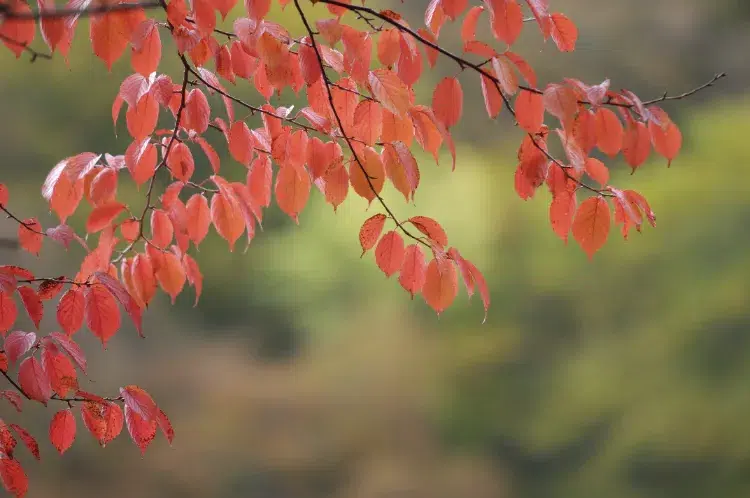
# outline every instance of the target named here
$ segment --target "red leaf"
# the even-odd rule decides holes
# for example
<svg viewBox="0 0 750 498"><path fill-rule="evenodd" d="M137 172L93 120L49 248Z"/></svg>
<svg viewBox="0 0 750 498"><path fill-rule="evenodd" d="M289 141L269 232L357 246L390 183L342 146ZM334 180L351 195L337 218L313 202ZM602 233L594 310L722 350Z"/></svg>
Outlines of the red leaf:
<svg viewBox="0 0 750 498"><path fill-rule="evenodd" d="M525 90L521 90L518 95L515 102L516 119L521 127L526 131L530 133L535 133L539 131L542 126L544 118L544 108L542 95L530 92Z"/></svg>
<svg viewBox="0 0 750 498"><path fill-rule="evenodd" d="M133 441L139 448L143 454L155 437L157 425L157 420L152 420L148 421L143 418L134 410L125 404L125 419L130 436Z"/></svg>
<svg viewBox="0 0 750 498"><path fill-rule="evenodd" d="M58 411L53 417L50 423L49 434L50 440L52 444L58 451L61 455L71 447L76 437L76 423L75 418L70 408Z"/></svg>
<svg viewBox="0 0 750 498"><path fill-rule="evenodd" d="M8 424L18 435L21 440L24 444L29 450L35 458L36 460L40 460L40 455L39 448L38 444L33 436L24 429L16 424Z"/></svg>
<svg viewBox="0 0 750 498"><path fill-rule="evenodd" d="M129 27L127 21L127 13L121 12L114 12L105 14L95 15L91 16L90 25L90 38L94 54L104 61L107 67L110 72L114 62L119 59L127 47L132 31Z"/></svg>
<svg viewBox="0 0 750 498"><path fill-rule="evenodd" d="M424 253L421 247L417 244L412 244L406 247L402 264L399 276L399 282L404 289L411 294L412 298L421 291L425 283L427 266Z"/></svg>
<svg viewBox="0 0 750 498"><path fill-rule="evenodd" d="M439 315L452 304L457 294L458 285L456 269L450 261L444 260L440 263L437 259L433 259L427 266L424 286L422 290L422 294L425 301Z"/></svg>
<svg viewBox="0 0 750 498"><path fill-rule="evenodd" d="M196 246L199 245L208 233L211 221L211 216L208 202L205 196L201 194L194 194L186 204L186 209L188 217L187 233L191 240Z"/></svg>
<svg viewBox="0 0 750 498"><path fill-rule="evenodd" d="M363 251L362 256L369 250L374 247L382 232L386 219L386 215L382 214L376 214L366 220L363 224L359 232L359 240Z"/></svg>
<svg viewBox="0 0 750 498"><path fill-rule="evenodd" d="M609 207L605 199L599 195L585 200L579 206L575 215L572 227L573 236L590 258L603 246L609 233L611 221Z"/></svg>
<svg viewBox="0 0 750 498"><path fill-rule="evenodd" d="M651 151L651 142L649 133L647 127L641 122L629 121L623 140L622 153L628 163L634 170L648 159Z"/></svg>
<svg viewBox="0 0 750 498"><path fill-rule="evenodd" d="M170 444L170 446L174 438L174 430L170 421L166 414L161 410L159 409L157 417L157 422L160 428Z"/></svg>
<svg viewBox="0 0 750 498"><path fill-rule="evenodd" d="M4 19L0 24L0 40L15 54L16 58L20 57L26 47L33 41L35 34L35 23L33 19ZM30 8L25 2L19 1L14 1L5 3L4 7L10 11L28 15L33 14Z"/></svg>
<svg viewBox="0 0 750 498"><path fill-rule="evenodd" d="M5 457L1 457L0 460L0 480L2 480L3 485L8 492L15 494L16 497L20 498L26 495L28 488L28 479L21 466L17 460Z"/></svg>
<svg viewBox="0 0 750 498"><path fill-rule="evenodd" d="M550 205L549 212L550 221L554 232L566 243L568 239L568 235L572 226L574 216L576 209L576 198L575 191L566 189L554 194L553 200Z"/></svg>
<svg viewBox="0 0 750 498"><path fill-rule="evenodd" d="M37 329L39 329L39 325L44 313L42 301L34 289L28 286L23 286L18 288L18 291L25 308L29 316Z"/></svg>
<svg viewBox="0 0 750 498"><path fill-rule="evenodd" d="M48 378L41 365L35 357L27 357L20 363L18 374L19 382L20 386L30 399L39 401L45 405L52 395L51 387Z"/></svg>
<svg viewBox="0 0 750 498"><path fill-rule="evenodd" d="M122 430L123 426L123 415L119 406L109 401L86 401L81 406L81 413L84 425L98 441L103 448L118 436Z"/></svg>
<svg viewBox="0 0 750 498"><path fill-rule="evenodd" d="M389 231L379 241L375 250L375 255L376 263L381 270L389 277L401 268L405 255L403 238L395 231Z"/></svg>
<svg viewBox="0 0 750 498"><path fill-rule="evenodd" d="M121 324L120 312L114 297L110 291L103 285L93 285L86 288L84 292L86 320L87 325L91 331L102 343L103 347L106 347L106 343L112 338L119 328Z"/></svg>
<svg viewBox="0 0 750 498"><path fill-rule="evenodd" d="M0 352L0 371L5 372L9 371L8 370L8 360L6 355L4 352Z"/></svg>
<svg viewBox="0 0 750 498"><path fill-rule="evenodd" d="M31 332L13 331L5 339L3 347L7 355L7 359L12 365L20 358L29 351L36 341L37 337L35 333Z"/></svg>
<svg viewBox="0 0 750 498"><path fill-rule="evenodd" d="M16 305L11 296L0 290L0 334L4 336L7 331L12 327L16 320L18 313Z"/></svg>
<svg viewBox="0 0 750 498"><path fill-rule="evenodd" d="M158 25L154 19L147 19L138 26L133 34L132 42L131 63L134 70L139 73L148 78L152 72L156 71L161 58L162 45L158 29Z"/></svg>
<svg viewBox="0 0 750 498"><path fill-rule="evenodd" d="M210 211L212 221L219 235L226 240L229 244L230 251L232 251L236 242L245 230L245 223L240 206L236 198L228 197L220 192L212 197Z"/></svg>
<svg viewBox="0 0 750 498"><path fill-rule="evenodd" d="M448 243L447 235L438 222L431 218L423 216L415 216L408 219L409 223L410 222L421 232L434 241L442 246L446 246Z"/></svg>
<svg viewBox="0 0 750 498"><path fill-rule="evenodd" d="M450 77L446 77L438 83L433 93L432 102L432 107L436 118L448 128L457 124L461 117L463 106L463 93L460 84L456 78Z"/></svg>
<svg viewBox="0 0 750 498"><path fill-rule="evenodd" d="M79 330L83 323L84 317L85 301L83 293L79 288L71 287L61 298L57 308L57 320L61 327L68 335L72 335Z"/></svg>
<svg viewBox="0 0 750 498"><path fill-rule="evenodd" d="M23 220L18 229L18 236L20 246L27 251L38 256L42 246L43 237L42 233L42 227L36 218L30 218Z"/></svg>
<svg viewBox="0 0 750 498"><path fill-rule="evenodd" d="M589 177L601 184L603 187L607 184L609 180L609 171L607 167L599 160L594 158L587 158L585 162L585 170Z"/></svg>
<svg viewBox="0 0 750 498"><path fill-rule="evenodd" d="M466 15L463 22L461 32L461 38L464 43L475 40L476 27L480 16L484 10L484 7L480 6L473 6Z"/></svg>
<svg viewBox="0 0 750 498"><path fill-rule="evenodd" d="M61 353L54 343L45 344L42 354L42 364L53 391L63 398L67 396L69 392L76 392L78 389L78 383L76 371L72 363L68 357Z"/></svg>

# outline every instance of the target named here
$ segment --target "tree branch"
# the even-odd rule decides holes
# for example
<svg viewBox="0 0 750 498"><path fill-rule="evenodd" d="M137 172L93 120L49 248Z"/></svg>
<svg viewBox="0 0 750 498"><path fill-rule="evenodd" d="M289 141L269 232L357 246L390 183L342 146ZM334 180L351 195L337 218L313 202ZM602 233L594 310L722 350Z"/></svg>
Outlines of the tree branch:
<svg viewBox="0 0 750 498"><path fill-rule="evenodd" d="M157 1L144 1L146 2L134 3L106 4L99 5L85 9L59 9L30 12L14 12L9 5L5 3L0 3L0 18L6 19L23 20L31 20L50 19L70 17L85 17L93 15L121 11L126 11L144 8L144 9L157 8L162 6L161 2Z"/></svg>

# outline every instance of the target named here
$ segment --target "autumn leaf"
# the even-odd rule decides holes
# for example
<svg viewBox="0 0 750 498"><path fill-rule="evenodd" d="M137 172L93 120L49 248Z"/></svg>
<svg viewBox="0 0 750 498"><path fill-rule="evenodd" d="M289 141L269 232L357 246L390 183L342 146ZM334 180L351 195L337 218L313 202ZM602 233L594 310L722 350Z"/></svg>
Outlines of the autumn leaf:
<svg viewBox="0 0 750 498"><path fill-rule="evenodd" d="M401 286L410 294L412 298L421 291L425 283L427 265L424 253L421 247L417 244L411 244L405 248L403 260L398 279Z"/></svg>
<svg viewBox="0 0 750 498"><path fill-rule="evenodd" d="M455 299L458 290L456 269L450 261L439 262L437 259L433 259L427 266L422 294L425 301L439 315L452 304Z"/></svg>
<svg viewBox="0 0 750 498"><path fill-rule="evenodd" d="M380 237L386 220L386 215L382 214L376 214L366 220L360 229L359 235L359 239L362 250L362 256L369 250L374 247Z"/></svg>
<svg viewBox="0 0 750 498"><path fill-rule="evenodd" d="M375 250L375 255L376 263L381 270L389 277L401 268L405 256L403 238L395 231L388 231L379 241Z"/></svg>
<svg viewBox="0 0 750 498"><path fill-rule="evenodd" d="M91 331L102 343L103 347L106 347L106 343L111 339L120 327L121 321L120 312L114 297L110 291L104 286L100 284L87 287L84 292L85 312L86 324Z"/></svg>
<svg viewBox="0 0 750 498"><path fill-rule="evenodd" d="M76 433L76 422L74 417L70 408L58 411L52 418L50 424L49 433L50 441L62 456L72 445L75 439Z"/></svg>
<svg viewBox="0 0 750 498"><path fill-rule="evenodd" d="M603 246L607 239L609 233L611 221L609 207L606 200L600 196L596 196L585 200L578 206L572 226L573 237L587 254L591 258Z"/></svg>
<svg viewBox="0 0 750 498"><path fill-rule="evenodd" d="M444 125L449 128L457 124L461 117L463 108L463 91L457 79L452 77L447 77L440 81L433 92L432 103L432 107L436 117Z"/></svg>

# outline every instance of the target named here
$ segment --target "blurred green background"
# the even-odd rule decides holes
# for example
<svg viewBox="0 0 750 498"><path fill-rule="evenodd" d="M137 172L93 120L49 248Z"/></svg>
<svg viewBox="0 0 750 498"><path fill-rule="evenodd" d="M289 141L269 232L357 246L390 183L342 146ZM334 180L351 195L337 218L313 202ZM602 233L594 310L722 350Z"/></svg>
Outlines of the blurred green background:
<svg viewBox="0 0 750 498"><path fill-rule="evenodd" d="M385 196L398 214L420 213L440 220L455 245L486 274L493 302L486 325L480 301L461 296L438 320L420 298L410 301L393 277L385 280L369 254L360 260L356 230L375 210L352 193L335 215L316 191L296 226L273 205L264 228L246 252L231 253L214 231L195 256L207 279L199 307L188 289L173 308L162 295L145 315L145 342L127 324L104 353L87 331L77 335L89 355L90 377L81 388L107 394L130 382L148 389L173 421L178 436L171 449L160 435L142 458L126 433L102 450L79 422L77 442L62 459L45 439L52 410L28 404L22 416L0 403L0 417L26 425L42 442L42 464L18 451L32 482L30 497L110 497L396 498L521 498L742 497L750 495L750 253L750 184L746 180L748 163L750 10L747 2L686 0L630 1L551 0L553 10L567 13L580 27L578 51L564 55L540 41L536 25L528 24L516 50L531 62L544 82L571 76L594 84L609 76L615 89L628 88L645 98L691 89L722 70L731 77L693 98L665 106L684 131L684 150L670 169L656 155L632 177L624 163L610 162L614 185L643 192L657 213L658 227L624 241L616 231L591 263L573 241L566 246L552 233L547 220L549 194L542 189L530 203L519 200L513 189L516 148L521 136L504 111L496 122L487 119L475 75L461 74L466 96L464 119L457 129L459 161L453 174L446 155L437 168L431 158L420 156L423 179L415 206L407 206L392 188ZM0 49L0 180L10 186L12 210L54 225L38 189L57 160L84 151L122 153L129 142L123 119L114 137L109 108L122 78L130 72L126 57L110 73L88 50L86 21L79 26L69 66L61 58L29 64ZM45 243L41 259L2 248L1 263L27 265L41 276L72 272L83 254ZM370 6L405 10L412 26L421 26L426 1L368 2ZM436 81L458 69L443 61L420 82L418 101L427 104ZM239 179L244 173L212 136L223 159L223 175ZM458 25L446 26L440 38L457 50ZM258 94L244 82L231 91L259 103ZM122 181L123 196L136 202L143 196ZM273 15L298 29L292 9ZM3 219L0 236L14 236L16 225ZM54 331L54 316L48 316L42 332ZM163 68L176 77L173 60Z"/></svg>

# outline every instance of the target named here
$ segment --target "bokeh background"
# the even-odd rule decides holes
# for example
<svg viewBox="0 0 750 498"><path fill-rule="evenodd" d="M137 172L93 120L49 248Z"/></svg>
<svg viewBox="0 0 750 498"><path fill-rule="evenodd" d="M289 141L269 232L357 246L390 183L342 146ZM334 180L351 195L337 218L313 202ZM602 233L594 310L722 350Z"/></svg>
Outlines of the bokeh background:
<svg viewBox="0 0 750 498"><path fill-rule="evenodd" d="M143 458L125 433L103 450L79 423L78 440L64 458L58 456L45 437L52 410L29 404L22 415L0 403L0 417L25 424L42 442L42 463L19 451L32 483L30 497L74 497L431 498L745 497L750 493L750 219L749 147L750 3L737 0L598 1L552 0L552 9L567 13L581 28L577 52L563 55L541 42L535 25L529 25L515 49L533 64L543 82L573 76L593 84L610 77L614 88L629 88L645 98L687 90L726 70L730 78L690 99L664 106L684 131L684 150L670 169L656 155L632 177L623 162L610 162L614 183L643 192L657 213L658 227L624 240L615 232L591 263L573 241L566 246L553 234L547 221L548 193L541 189L534 200L524 203L513 192L515 152L521 136L504 111L496 122L487 118L475 76L461 74L466 96L464 118L457 130L459 162L455 172L420 155L423 183L413 208L391 189L385 196L398 214L420 213L440 220L455 245L485 272L494 302L485 325L480 300L461 297L438 320L419 297L412 302L393 279L384 279L369 255L360 260L356 230L373 211L352 193L336 214L315 194L297 226L273 207L264 228L246 252L232 253L213 231L196 256L207 279L199 307L187 290L172 308L161 295L145 315L145 342L127 324L104 352L87 331L75 336L85 345L91 367L82 388L105 394L131 382L148 389L172 419L178 436L171 448L159 434ZM114 136L109 108L122 78L130 72L126 57L110 73L89 51L86 21L79 26L69 65L60 58L29 64L0 49L0 179L10 186L13 211L53 224L38 190L47 173L58 160L82 151L122 153L129 142L122 120ZM2 248L1 263L30 265L41 276L72 272L82 253L45 244L41 259ZM426 0L368 3L403 10L413 26L421 26ZM437 79L458 69L443 61L419 85L420 102L428 102ZM449 48L458 49L458 25L448 25L440 36ZM244 174L219 145L225 175ZM261 99L247 83L231 90L257 103ZM300 32L292 9L272 15ZM0 219L0 236L14 236L16 224ZM142 197L123 181L123 194L137 203ZM164 69L176 77L178 66L166 64ZM47 318L43 330L54 331L54 321Z"/></svg>

